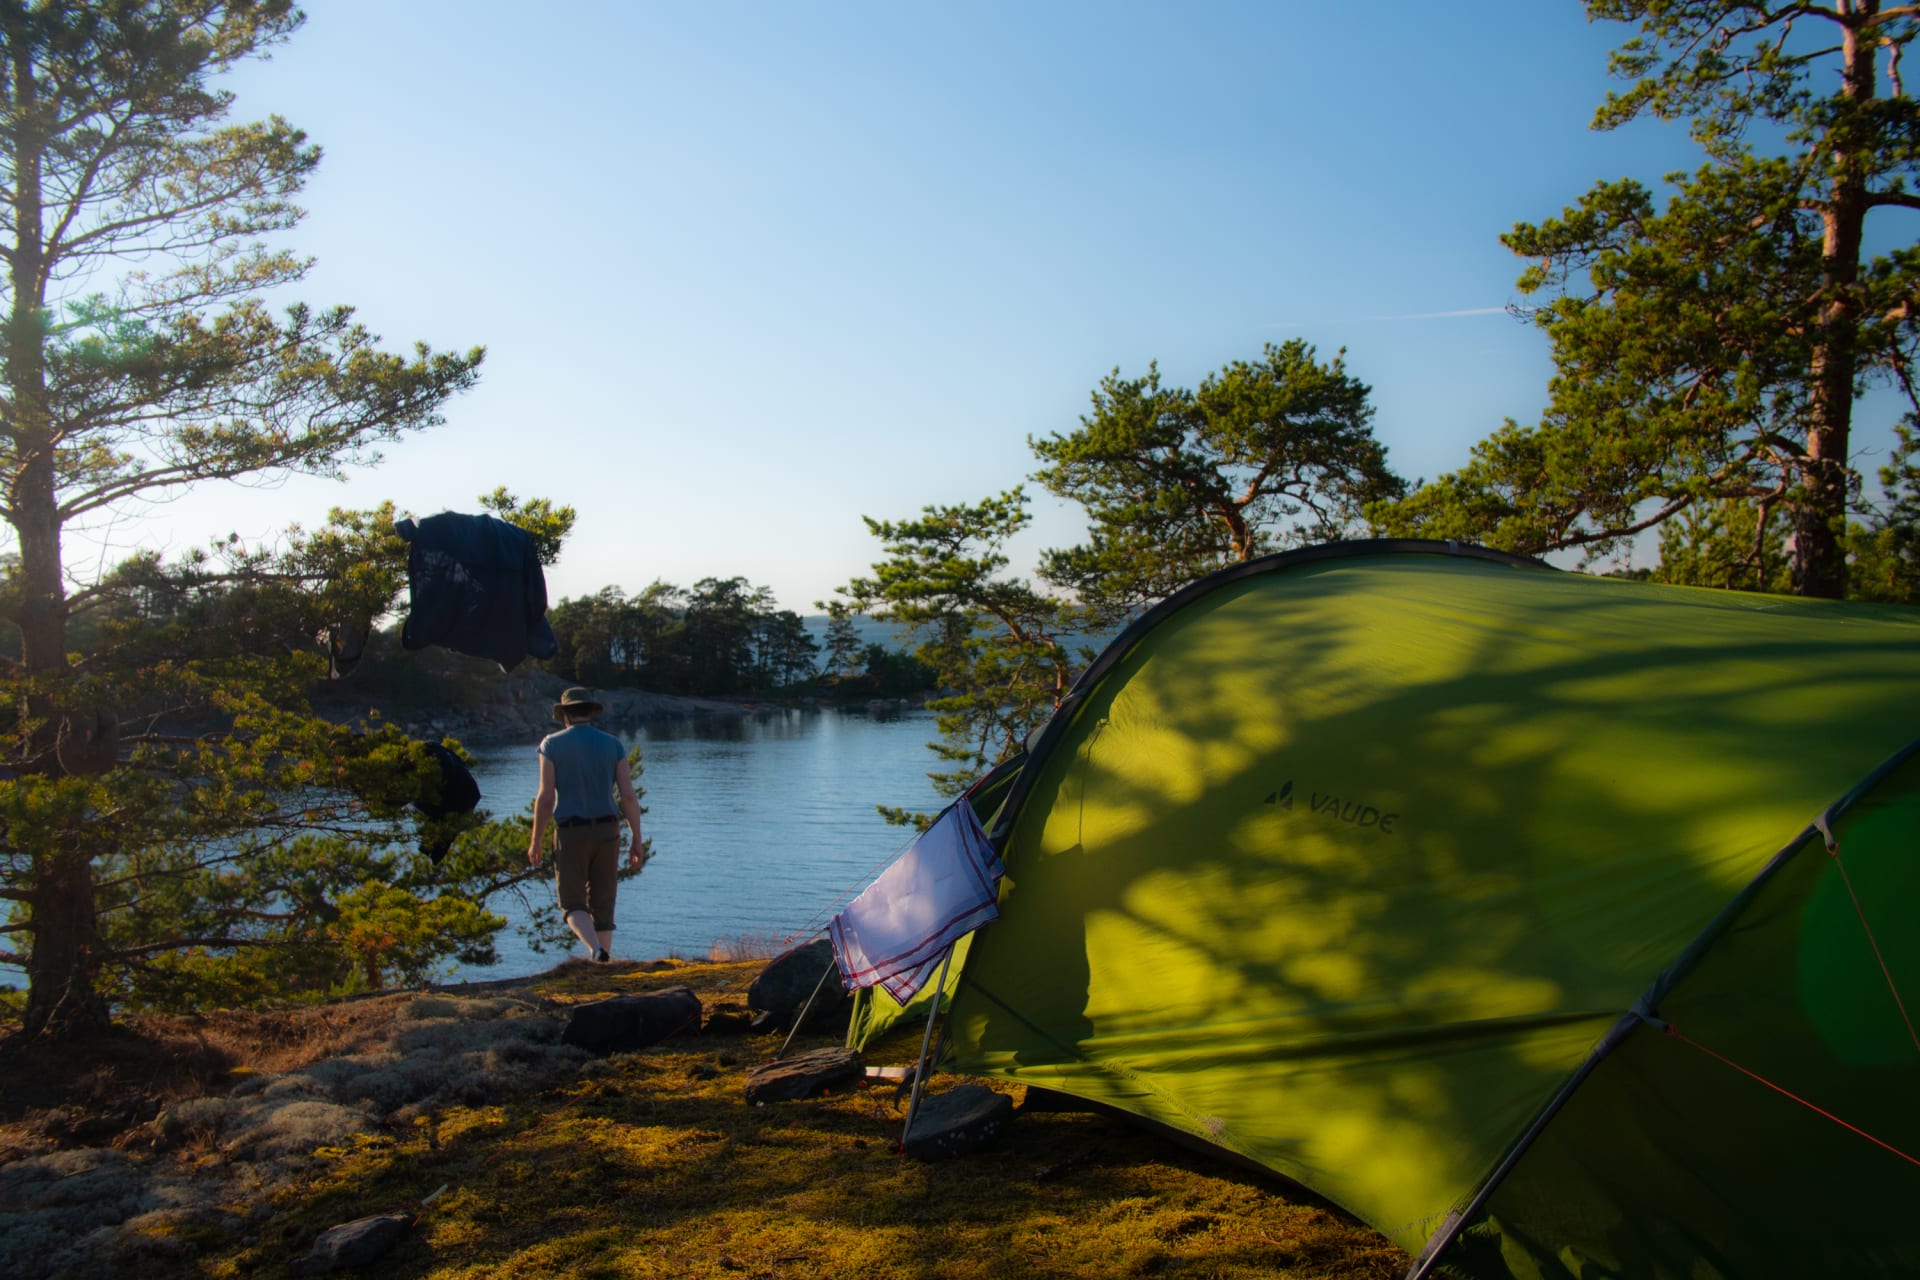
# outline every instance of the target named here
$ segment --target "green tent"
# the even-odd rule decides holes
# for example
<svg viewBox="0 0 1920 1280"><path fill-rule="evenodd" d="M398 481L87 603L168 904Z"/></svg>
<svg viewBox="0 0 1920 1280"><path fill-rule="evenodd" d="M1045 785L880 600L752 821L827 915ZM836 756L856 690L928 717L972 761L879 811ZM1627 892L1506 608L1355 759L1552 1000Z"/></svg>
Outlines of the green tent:
<svg viewBox="0 0 1920 1280"><path fill-rule="evenodd" d="M1109 1104L1272 1168L1353 1212L1439 1270L1462 1277L1920 1274L1920 1034L1920 743L1920 613L1596 578L1458 544L1391 541L1309 548L1222 571L1165 601L1113 642L1035 739L990 829L1007 862L999 919L976 935L950 999L946 1066Z"/></svg>

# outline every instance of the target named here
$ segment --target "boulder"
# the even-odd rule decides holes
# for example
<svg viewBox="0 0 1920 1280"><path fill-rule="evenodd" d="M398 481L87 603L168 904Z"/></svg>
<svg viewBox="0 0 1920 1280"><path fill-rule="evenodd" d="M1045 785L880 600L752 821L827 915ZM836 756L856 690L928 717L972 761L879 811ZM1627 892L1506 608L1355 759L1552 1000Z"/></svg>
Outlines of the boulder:
<svg viewBox="0 0 1920 1280"><path fill-rule="evenodd" d="M1000 1138L1013 1116L1012 1098L981 1085L964 1085L938 1095L923 1096L902 1145L907 1156L926 1161L951 1158L976 1150Z"/></svg>
<svg viewBox="0 0 1920 1280"><path fill-rule="evenodd" d="M841 1087L850 1087L864 1079L864 1067L856 1051L843 1048L828 1048L801 1054L789 1059L774 1061L753 1069L748 1075L745 1087L746 1100L750 1103L797 1100Z"/></svg>
<svg viewBox="0 0 1920 1280"><path fill-rule="evenodd" d="M652 1046L685 1029L700 1030L702 1009L697 995L688 987L679 986L648 994L616 997L574 1006L561 1036L561 1042L597 1054L635 1051Z"/></svg>
<svg viewBox="0 0 1920 1280"><path fill-rule="evenodd" d="M388 1213L372 1215L329 1228L316 1238L309 1253L290 1264L289 1271L295 1275L318 1275L345 1268L360 1267L384 1255L405 1236L412 1226L413 1218L408 1214Z"/></svg>
<svg viewBox="0 0 1920 1280"><path fill-rule="evenodd" d="M814 996L807 1024L819 1028L848 1005L847 995L836 972L831 942L823 937L789 950L774 958L750 985L747 998L748 1008L771 1015L769 1026L787 1027Z"/></svg>

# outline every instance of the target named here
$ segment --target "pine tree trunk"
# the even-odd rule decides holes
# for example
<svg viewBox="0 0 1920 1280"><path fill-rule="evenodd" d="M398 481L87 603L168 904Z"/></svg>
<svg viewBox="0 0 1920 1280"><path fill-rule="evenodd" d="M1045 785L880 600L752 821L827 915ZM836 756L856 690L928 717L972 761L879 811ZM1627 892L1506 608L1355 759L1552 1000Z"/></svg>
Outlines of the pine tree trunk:
<svg viewBox="0 0 1920 1280"><path fill-rule="evenodd" d="M1809 455L1801 473L1806 499L1795 506L1793 513L1791 564L1792 586L1796 595L1840 600L1847 594L1848 568L1842 532L1846 516L1848 484L1844 456L1848 431L1844 423L1837 428L1816 426L1809 434Z"/></svg>
<svg viewBox="0 0 1920 1280"><path fill-rule="evenodd" d="M29 908L33 925L33 941L28 962L29 990L22 1033L61 1039L103 1030L109 1025L109 1007L94 985L99 943L90 857L84 852L69 852L50 859L33 887Z"/></svg>
<svg viewBox="0 0 1920 1280"><path fill-rule="evenodd" d="M1860 322L1859 270L1868 202L1865 157L1836 140L1836 158L1841 162L1823 207L1822 285L1817 338L1811 369L1806 451L1800 477L1803 496L1793 510L1792 582L1797 595L1839 599L1846 594L1848 572L1844 542L1849 487L1848 456ZM1843 95L1857 105L1869 102L1875 94L1874 46L1849 25L1843 36Z"/></svg>
<svg viewBox="0 0 1920 1280"><path fill-rule="evenodd" d="M8 481L9 520L19 544L18 604L14 619L22 632L22 664L33 686L21 707L21 732L12 746L17 766L38 773L59 773L58 744L63 711L59 691L69 670L66 646L67 615L54 435L47 384L46 338L43 311L49 266L42 220L41 141L37 135L38 95L22 14L10 11L5 19L14 56L11 72L12 241L5 256L13 300L0 350L10 405L6 422L17 466ZM104 1028L108 1022L108 1005L95 989L99 942L91 856L82 848L36 859L26 918L32 927L24 1033L62 1038Z"/></svg>
<svg viewBox="0 0 1920 1280"><path fill-rule="evenodd" d="M67 614L62 558L56 450L47 383L47 334L43 316L49 266L42 222L42 171L40 145L29 121L36 116L37 95L28 42L19 29L23 17L9 13L7 34L16 60L11 68L13 112L21 121L14 127L7 167L12 174L12 242L4 247L12 304L5 323L4 380L8 406L4 427L11 440L15 468L7 480L8 519L19 542L19 601L15 620L22 630L24 665L30 674L39 676L66 671L65 627Z"/></svg>

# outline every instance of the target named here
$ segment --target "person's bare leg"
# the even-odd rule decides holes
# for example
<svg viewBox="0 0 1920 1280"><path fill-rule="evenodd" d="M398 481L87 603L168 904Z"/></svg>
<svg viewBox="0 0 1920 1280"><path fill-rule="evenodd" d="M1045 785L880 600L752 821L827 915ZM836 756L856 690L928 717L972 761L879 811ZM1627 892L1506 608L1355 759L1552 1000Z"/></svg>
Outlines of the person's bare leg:
<svg viewBox="0 0 1920 1280"><path fill-rule="evenodd" d="M609 927L598 930L601 950L604 954L604 960L612 960L612 947L613 929Z"/></svg>
<svg viewBox="0 0 1920 1280"><path fill-rule="evenodd" d="M589 959L596 957L605 944L594 926L591 913L584 909L575 909L566 914L566 924L587 949Z"/></svg>

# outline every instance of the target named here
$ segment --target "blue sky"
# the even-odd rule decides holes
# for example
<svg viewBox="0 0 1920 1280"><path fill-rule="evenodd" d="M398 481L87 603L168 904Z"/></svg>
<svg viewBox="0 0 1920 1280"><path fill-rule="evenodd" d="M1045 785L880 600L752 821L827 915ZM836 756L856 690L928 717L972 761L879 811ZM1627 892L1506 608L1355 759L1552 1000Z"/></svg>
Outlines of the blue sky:
<svg viewBox="0 0 1920 1280"><path fill-rule="evenodd" d="M316 0L294 41L232 78L240 119L281 113L327 150L290 244L318 259L298 298L353 305L390 346L489 347L480 387L450 404L446 426L388 448L384 464L339 484L300 479L257 493L223 485L93 532L104 556L140 543L178 550L233 531L250 540L389 497L418 514L467 509L496 485L576 506L580 521L548 584L552 596L741 574L802 613L878 556L860 517L897 518L1011 488L1034 468L1027 437L1072 429L1107 371L1140 374L1152 360L1179 386L1293 336L1335 352L1374 389L1377 434L1409 478L1454 469L1503 418L1537 419L1551 368L1544 339L1504 313L1522 265L1497 240L1514 222L1552 216L1601 178L1658 175L1698 160L1679 127L1586 128L1607 88L1606 55L1629 31L1587 22L1577 0L1385 1L1357 8L1292 0L1253 4L495 3L478 0ZM1034 488L1036 521L1015 566L1082 533L1074 512ZM1862 445L1885 438L1886 424L1862 422Z"/></svg>

